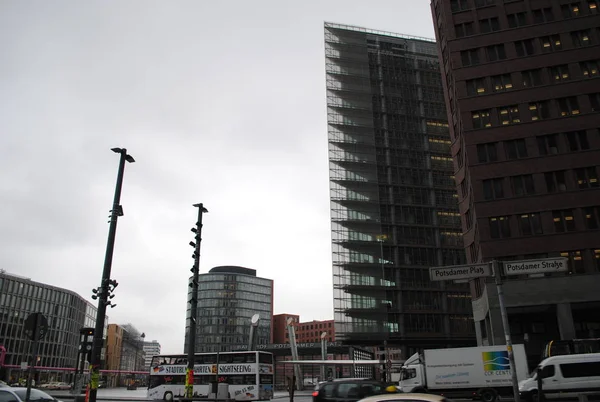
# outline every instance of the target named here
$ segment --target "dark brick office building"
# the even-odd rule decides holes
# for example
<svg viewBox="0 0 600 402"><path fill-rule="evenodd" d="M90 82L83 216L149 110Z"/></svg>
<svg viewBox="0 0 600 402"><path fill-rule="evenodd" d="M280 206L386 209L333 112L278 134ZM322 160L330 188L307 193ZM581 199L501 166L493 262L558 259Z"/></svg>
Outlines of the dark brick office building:
<svg viewBox="0 0 600 402"><path fill-rule="evenodd" d="M525 342L531 362L538 356L543 344L550 339L564 339L600 337L600 192L598 177L600 161L600 2L595 0L574 1L556 0L432 0L432 8L448 113L465 248L469 262L531 259L563 256L569 258L569 272L506 279L505 293L513 342ZM504 340L495 287L478 280L471 283L478 344L502 344Z"/></svg>

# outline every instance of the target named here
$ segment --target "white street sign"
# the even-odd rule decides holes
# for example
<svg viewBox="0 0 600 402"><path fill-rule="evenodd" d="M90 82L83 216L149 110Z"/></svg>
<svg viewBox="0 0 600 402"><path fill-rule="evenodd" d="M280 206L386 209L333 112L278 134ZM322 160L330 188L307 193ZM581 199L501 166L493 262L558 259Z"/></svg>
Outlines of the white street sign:
<svg viewBox="0 0 600 402"><path fill-rule="evenodd" d="M21 362L20 365L21 370L27 370L28 368L28 363L26 360L25 362Z"/></svg>
<svg viewBox="0 0 600 402"><path fill-rule="evenodd" d="M457 266L437 267L430 267L430 279L433 281L460 280L493 276L493 270L490 263L486 263L482 264L477 264Z"/></svg>
<svg viewBox="0 0 600 402"><path fill-rule="evenodd" d="M568 270L567 263L568 262L567 258L561 257L556 258L550 258L534 260L510 261L501 262L503 263L505 275L522 275L546 273L559 272L564 272Z"/></svg>

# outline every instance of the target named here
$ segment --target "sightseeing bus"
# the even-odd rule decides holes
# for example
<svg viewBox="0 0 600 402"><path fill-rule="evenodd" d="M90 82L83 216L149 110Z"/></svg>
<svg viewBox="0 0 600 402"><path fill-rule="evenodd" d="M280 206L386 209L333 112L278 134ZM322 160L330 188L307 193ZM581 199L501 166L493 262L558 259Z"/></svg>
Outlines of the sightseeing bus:
<svg viewBox="0 0 600 402"><path fill-rule="evenodd" d="M550 341L546 344L542 353L542 360L551 356L577 354L600 353L600 338L592 338L588 339L557 340Z"/></svg>
<svg viewBox="0 0 600 402"><path fill-rule="evenodd" d="M229 394L231 399L238 401L271 400L273 393L274 372L273 357L271 353L259 351L240 351L238 352L203 353L194 354L194 397L207 397L212 392L214 383L225 383L229 385ZM185 396L185 381L188 362L187 355L161 355L152 357L149 376L147 399L168 401Z"/></svg>

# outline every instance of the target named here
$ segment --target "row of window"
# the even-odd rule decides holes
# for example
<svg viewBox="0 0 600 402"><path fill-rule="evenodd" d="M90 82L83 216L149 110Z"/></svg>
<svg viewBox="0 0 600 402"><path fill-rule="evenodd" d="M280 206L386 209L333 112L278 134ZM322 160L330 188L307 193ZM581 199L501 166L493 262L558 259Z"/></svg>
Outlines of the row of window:
<svg viewBox="0 0 600 402"><path fill-rule="evenodd" d="M515 85L521 88L528 88L568 81L574 78L591 78L600 76L600 60L594 59L585 61L579 63L579 69L573 75L572 72L575 67L567 64L558 65L522 71L520 73L504 74L487 77L478 78L465 81L467 95L471 96L480 95L484 95L490 92L502 92L514 89Z"/></svg>
<svg viewBox="0 0 600 402"><path fill-rule="evenodd" d="M478 32L475 32L475 21L464 22L459 24L455 24L455 34L457 38L473 35L477 33L482 34L497 31L508 28L515 28L534 24L538 24L555 21L555 15L552 7L545 7L531 10L531 14L525 11L516 13L506 14L506 22L502 21L502 24L498 17L494 17L477 20ZM582 15L580 3L573 3L567 4L561 6L562 17L566 19L576 17ZM598 14L599 9L596 1L588 1L587 8L589 14Z"/></svg>
<svg viewBox="0 0 600 402"><path fill-rule="evenodd" d="M527 213L510 216L500 216L488 218L491 238L495 239L525 236L531 236L544 234L542 216L547 216L551 214L537 212L535 213ZM580 229L591 230L596 230L600 228L600 207L597 206L593 207L586 207L581 209L583 221L581 225L576 224L574 209L555 210L551 212L553 223L553 231L549 233L559 233L574 232L578 230L578 226L582 226ZM518 233L514 233L514 226L511 230L511 222L514 218L517 221Z"/></svg>
<svg viewBox="0 0 600 402"><path fill-rule="evenodd" d="M579 17L579 16L593 14L597 14L599 9L599 4L597 0L587 0L583 2L577 1L561 5L561 13L564 19ZM496 4L496 0L473 0L473 4L470 0L450 0L451 10L453 13L460 12L472 9L473 7L478 8L492 6ZM504 3L514 2L523 0L504 0Z"/></svg>
<svg viewBox="0 0 600 402"><path fill-rule="evenodd" d="M567 117L577 115L581 113L580 105L577 96L558 98L559 99L530 102L527 106L527 115L524 120L521 117L521 109L525 109L525 105L508 105L490 109L471 111L472 124L472 128L477 129L508 125L531 121L537 121L554 117ZM589 100L590 106L589 112L600 112L600 93L587 94ZM493 120L494 111L496 112L497 120ZM553 103L556 113L551 113Z"/></svg>
<svg viewBox="0 0 600 402"><path fill-rule="evenodd" d="M554 34L537 38L526 39L513 42L516 56L519 57L530 56L539 53L546 53L563 49L563 42L561 39L561 34ZM463 67L479 65L483 62L494 62L508 58L505 48L505 44L488 45L484 48L476 48L465 50L460 52L462 64ZM592 31L588 29L584 29L570 32L572 48L578 48L591 45L596 43L596 39L592 35ZM481 54L482 49L485 49L486 60L482 61ZM539 50L536 44L539 43Z"/></svg>
<svg viewBox="0 0 600 402"><path fill-rule="evenodd" d="M567 180L567 171L563 170L558 171L546 172L543 174L547 193L564 192L572 188L574 183L577 189L596 188L600 186L596 167L586 167L573 170L573 183ZM508 178L513 197L532 195L540 193L539 189L535 185L534 175L530 174L512 176ZM483 180L482 184L483 190L483 196L485 200L495 200L502 199L508 196L505 185L505 178L495 178L491 179Z"/></svg>
<svg viewBox="0 0 600 402"><path fill-rule="evenodd" d="M584 130L562 133L556 133L536 136L538 155L541 156L552 155L564 153L582 151L592 149L588 140L588 132ZM530 157L527 145L527 139L516 139L512 140L503 141L503 146L505 153L505 160L509 160ZM500 160L498 150L499 142L491 142L477 145L477 159L479 163L495 162ZM591 135L600 135L600 129L596 130L590 131Z"/></svg>

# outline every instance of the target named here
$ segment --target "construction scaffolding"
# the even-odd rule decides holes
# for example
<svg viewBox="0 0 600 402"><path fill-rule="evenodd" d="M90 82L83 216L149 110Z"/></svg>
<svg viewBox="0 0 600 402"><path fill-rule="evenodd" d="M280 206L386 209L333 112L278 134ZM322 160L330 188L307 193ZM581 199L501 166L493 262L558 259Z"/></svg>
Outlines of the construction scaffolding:
<svg viewBox="0 0 600 402"><path fill-rule="evenodd" d="M344 342L356 344L380 344L385 341L403 348L406 354L429 346L468 345L474 343L474 329L471 313L470 294L466 285L429 281L428 268L432 266L464 264L465 260L444 98L435 41L329 23L325 23L325 45L333 259L334 300L336 337Z"/></svg>

